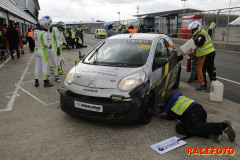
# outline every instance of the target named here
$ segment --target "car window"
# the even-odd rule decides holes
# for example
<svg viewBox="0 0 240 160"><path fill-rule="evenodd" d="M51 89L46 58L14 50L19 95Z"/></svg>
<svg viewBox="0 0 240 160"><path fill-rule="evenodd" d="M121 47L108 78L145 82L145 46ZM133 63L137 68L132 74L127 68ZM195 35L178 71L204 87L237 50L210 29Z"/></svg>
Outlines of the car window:
<svg viewBox="0 0 240 160"><path fill-rule="evenodd" d="M167 48L168 48L166 44L164 39L160 39L157 44L155 52L155 58L167 58L168 56L168 52Z"/></svg>
<svg viewBox="0 0 240 160"><path fill-rule="evenodd" d="M150 50L152 42L152 41L148 40L134 39L107 39L104 44L100 45L100 47L94 50L85 58L84 59L83 63L88 63L98 65L110 65L108 66L114 65L133 66L143 66L146 62L149 55Z"/></svg>

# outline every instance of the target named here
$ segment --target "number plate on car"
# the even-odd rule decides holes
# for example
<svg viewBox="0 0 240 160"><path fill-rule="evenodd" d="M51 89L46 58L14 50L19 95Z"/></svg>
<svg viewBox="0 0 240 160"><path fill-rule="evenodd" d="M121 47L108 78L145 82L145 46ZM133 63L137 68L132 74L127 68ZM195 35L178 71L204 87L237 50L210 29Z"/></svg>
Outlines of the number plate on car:
<svg viewBox="0 0 240 160"><path fill-rule="evenodd" d="M100 105L90 104L77 101L75 101L75 107L78 108L91 111L98 112L103 112L103 107Z"/></svg>

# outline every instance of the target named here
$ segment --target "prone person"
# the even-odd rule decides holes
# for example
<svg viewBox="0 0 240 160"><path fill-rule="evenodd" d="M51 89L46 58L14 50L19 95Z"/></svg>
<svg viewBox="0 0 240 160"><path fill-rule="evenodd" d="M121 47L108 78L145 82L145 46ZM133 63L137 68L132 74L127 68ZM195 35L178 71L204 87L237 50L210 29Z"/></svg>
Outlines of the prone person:
<svg viewBox="0 0 240 160"><path fill-rule="evenodd" d="M202 106L202 105L197 102L196 101L186 97L183 94L179 93L174 93L165 98L163 98L162 103L160 107L163 112L159 115L160 118L175 119L179 120L180 121L176 126L176 132L183 135L192 136L198 136L202 137L209 138L210 135L212 135L217 143L219 142L221 138L223 133L226 133L228 137L230 142L234 142L235 140L236 135L234 129L233 129L230 121L226 120L222 122L216 123L210 123L206 122L207 117L207 113L206 111Z"/></svg>

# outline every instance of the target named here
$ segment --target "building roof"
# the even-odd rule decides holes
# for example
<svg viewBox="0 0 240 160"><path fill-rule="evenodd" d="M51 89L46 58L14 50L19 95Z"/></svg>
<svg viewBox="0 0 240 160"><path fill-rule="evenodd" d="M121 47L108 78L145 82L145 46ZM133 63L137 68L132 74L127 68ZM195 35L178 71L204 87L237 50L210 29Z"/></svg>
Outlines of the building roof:
<svg viewBox="0 0 240 160"><path fill-rule="evenodd" d="M19 17L34 24L38 23L37 22L37 21L23 10L14 2L11 0L1 0L0 7L1 8L2 8L15 16Z"/></svg>
<svg viewBox="0 0 240 160"><path fill-rule="evenodd" d="M180 9L178 10L165 11L161 12L149 13L144 14L132 15L139 18L140 18L144 16L154 16L152 15L157 16L165 16L174 15L183 14L184 10L185 9ZM189 8L186 8L185 10L185 14L200 12L205 12L202 10L193 9Z"/></svg>

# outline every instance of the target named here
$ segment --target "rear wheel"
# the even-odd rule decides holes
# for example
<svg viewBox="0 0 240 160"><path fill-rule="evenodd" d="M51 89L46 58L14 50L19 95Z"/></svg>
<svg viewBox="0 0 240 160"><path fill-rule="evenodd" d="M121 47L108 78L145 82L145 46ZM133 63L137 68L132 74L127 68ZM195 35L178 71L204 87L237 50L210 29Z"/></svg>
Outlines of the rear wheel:
<svg viewBox="0 0 240 160"><path fill-rule="evenodd" d="M151 93L150 95L146 96L143 100L141 108L141 123L146 124L147 124L152 120L154 112L154 99Z"/></svg>
<svg viewBox="0 0 240 160"><path fill-rule="evenodd" d="M175 83L172 88L175 89L177 89L179 87L180 81L181 67L181 65L178 71L177 77Z"/></svg>

